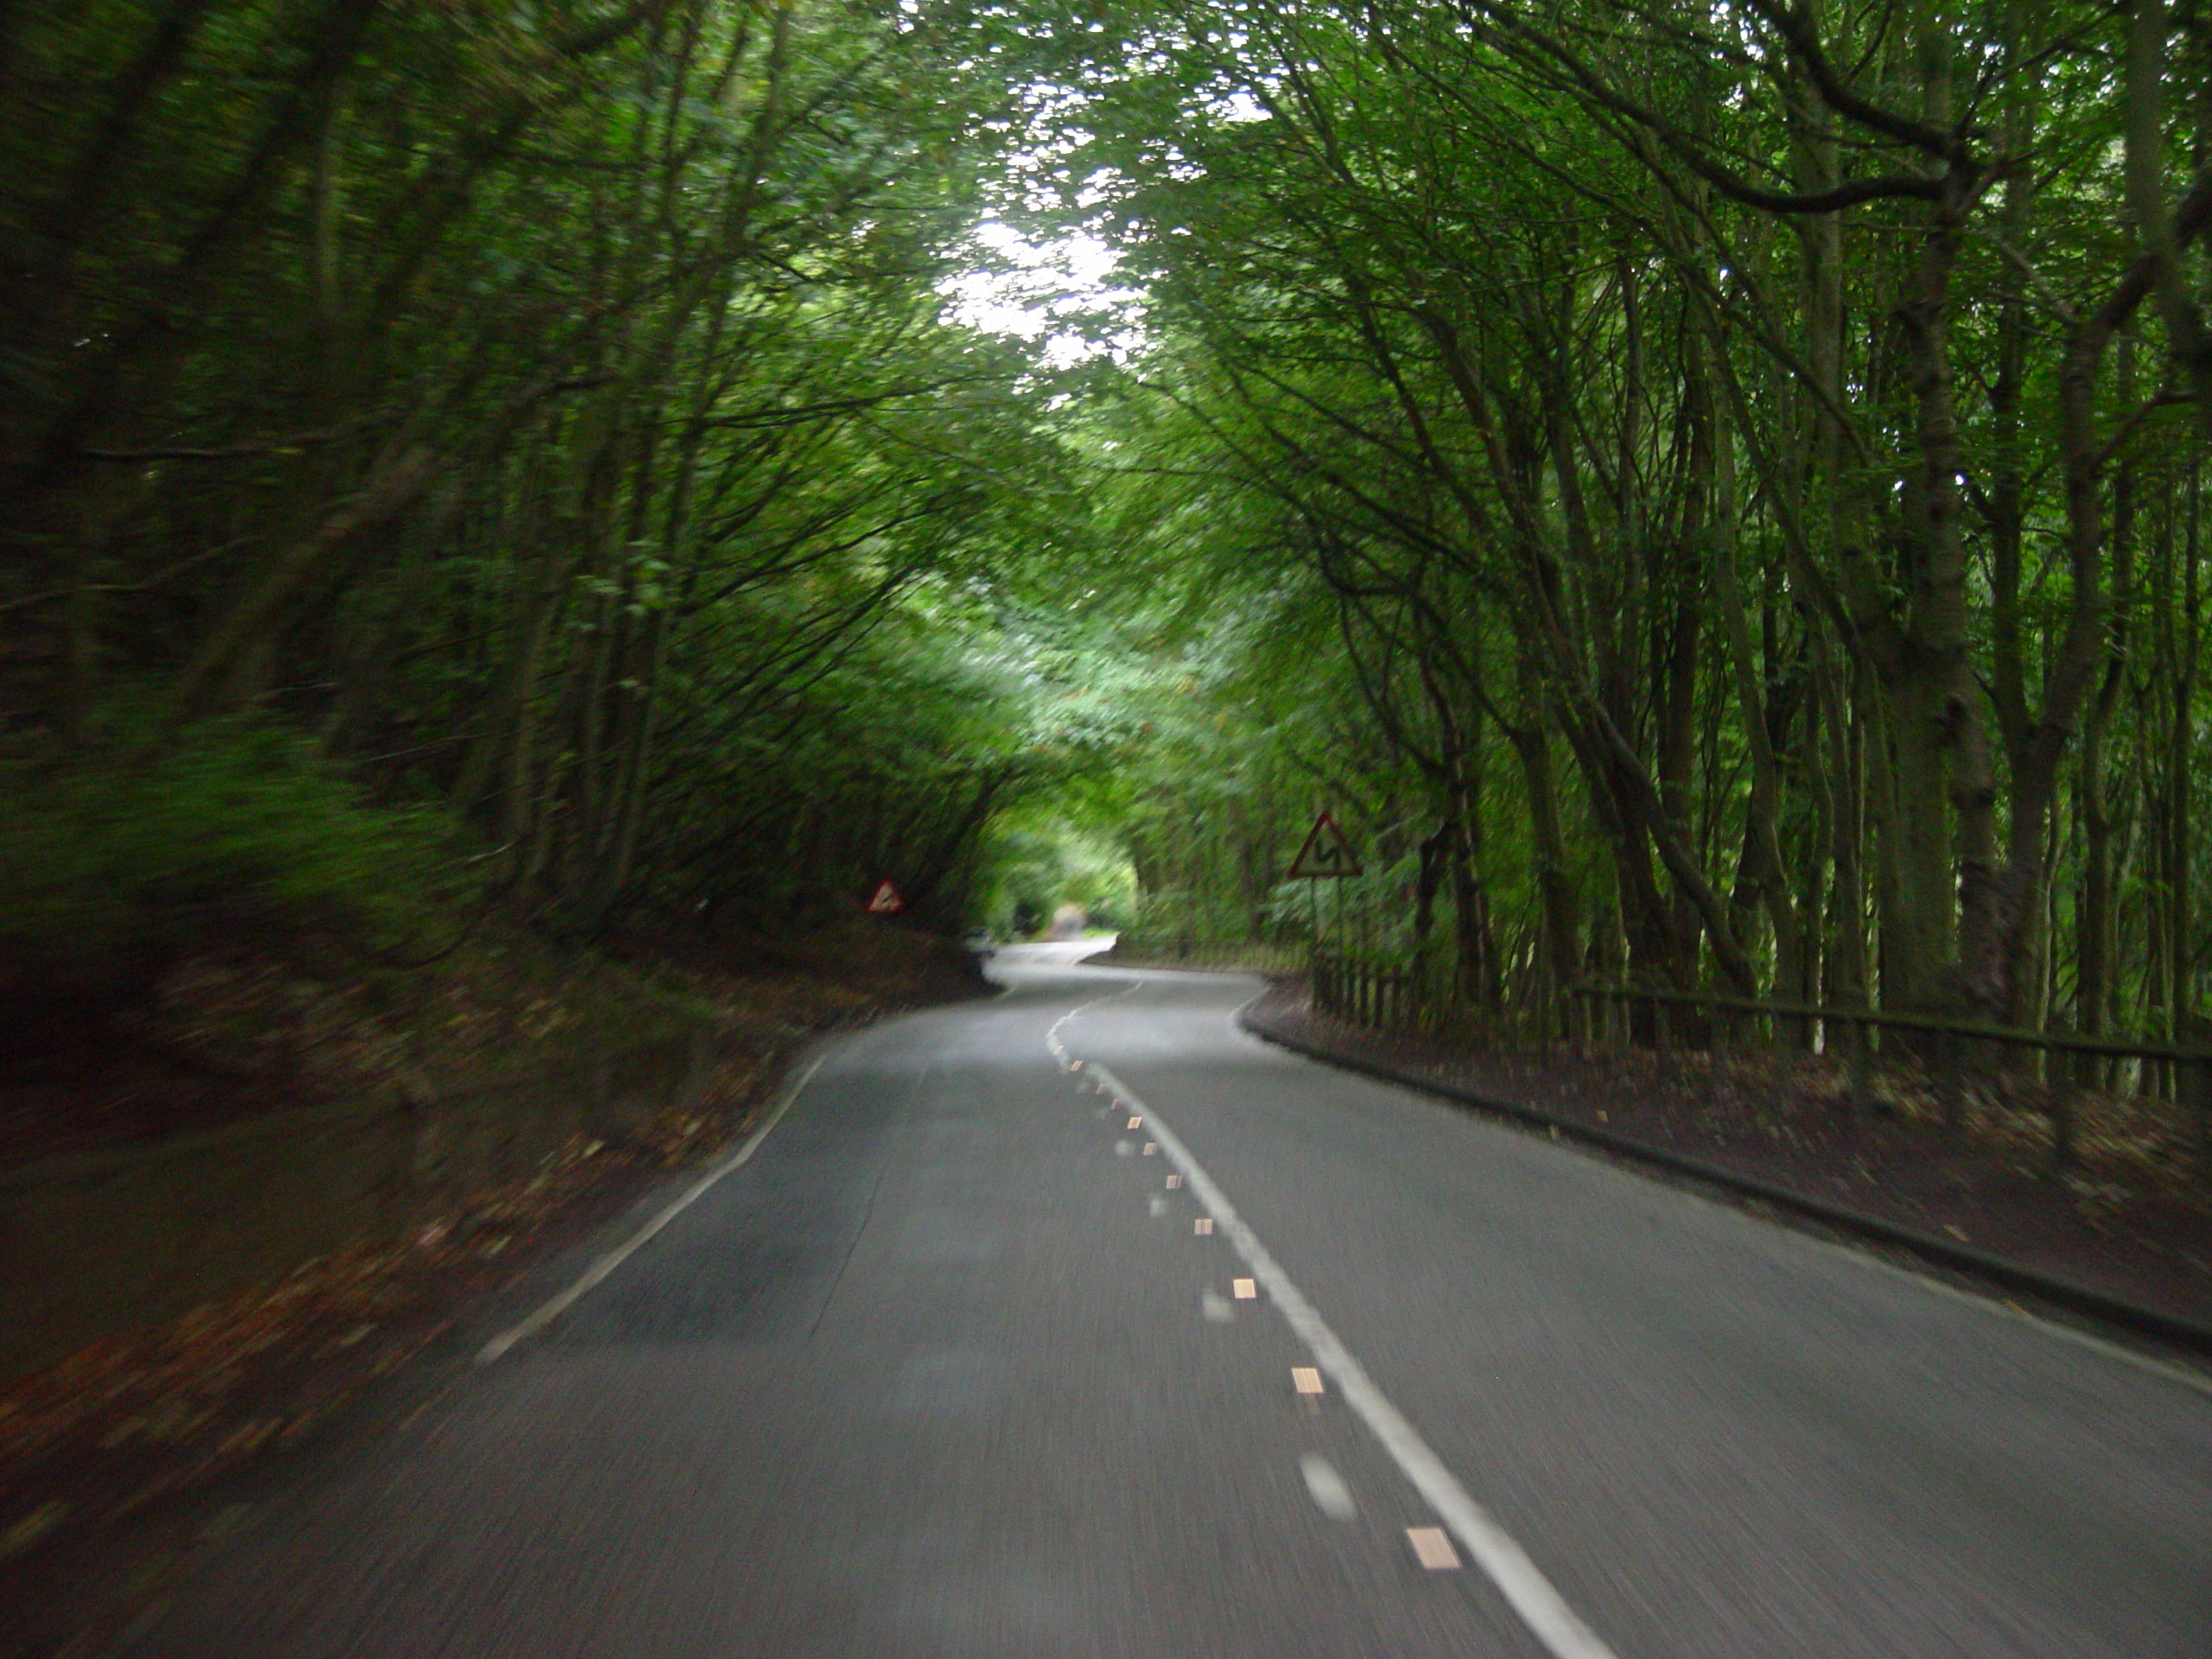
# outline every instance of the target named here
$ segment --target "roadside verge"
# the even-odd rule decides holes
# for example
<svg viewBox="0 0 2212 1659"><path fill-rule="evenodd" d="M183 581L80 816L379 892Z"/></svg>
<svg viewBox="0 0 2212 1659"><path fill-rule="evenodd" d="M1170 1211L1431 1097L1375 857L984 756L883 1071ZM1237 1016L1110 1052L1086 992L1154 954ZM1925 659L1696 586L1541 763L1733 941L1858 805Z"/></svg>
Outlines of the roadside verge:
<svg viewBox="0 0 2212 1659"><path fill-rule="evenodd" d="M0 1224L0 1261L36 1261L47 1301L112 1320L111 1332L0 1386L0 1597L16 1616L0 1633L0 1656L98 1652L245 1503L339 1445L365 1445L441 1370L469 1362L454 1344L542 1265L760 1127L823 1037L895 1014L987 993L964 952L926 940L851 963L844 982L817 981L799 964L746 966L702 980L718 1026L490 1091L391 1108L372 1103L265 1116L179 1142L75 1155L0 1175L0 1196L52 1191L51 1223L31 1228L12 1211ZM179 1316L144 1315L157 1298L200 1297ZM98 1248L99 1273L76 1262Z"/></svg>

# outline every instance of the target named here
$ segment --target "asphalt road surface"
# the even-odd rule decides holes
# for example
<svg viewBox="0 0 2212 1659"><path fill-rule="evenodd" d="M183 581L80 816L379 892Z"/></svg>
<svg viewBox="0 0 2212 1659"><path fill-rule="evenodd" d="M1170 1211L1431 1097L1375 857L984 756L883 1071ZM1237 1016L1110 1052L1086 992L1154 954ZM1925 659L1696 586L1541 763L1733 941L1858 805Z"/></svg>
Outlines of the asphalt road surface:
<svg viewBox="0 0 2212 1659"><path fill-rule="evenodd" d="M491 1357L403 1431L251 1515L131 1651L207 1659L458 1656L1056 1659L1059 1656L1495 1656L1533 1659L2036 1656L2054 1659L2202 1659L2212 1651L2212 1393L2198 1380L1436 1103L1274 1052L1234 1029L1249 979L1075 969L1070 946L1001 952L1002 998L896 1020L837 1042L753 1150L552 1318L524 1318L697 1188L682 1182L544 1273L480 1332Z"/></svg>

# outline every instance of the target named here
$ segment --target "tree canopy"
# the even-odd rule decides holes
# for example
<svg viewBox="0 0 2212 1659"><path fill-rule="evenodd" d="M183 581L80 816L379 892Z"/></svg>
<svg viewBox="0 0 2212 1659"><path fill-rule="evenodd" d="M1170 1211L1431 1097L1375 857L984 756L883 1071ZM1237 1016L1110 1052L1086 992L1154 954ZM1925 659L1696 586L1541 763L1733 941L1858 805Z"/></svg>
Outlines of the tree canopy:
<svg viewBox="0 0 2212 1659"><path fill-rule="evenodd" d="M704 905L766 918L838 904L889 874L941 925L1008 899L986 857L1113 888L1111 848L1128 857L1138 927L1188 939L1294 934L1310 912L1282 868L1315 810L1332 807L1371 852L1352 906L1374 949L1447 957L1469 997L1551 1015L1569 982L1594 976L2177 1033L2197 1016L2209 933L2192 782L2201 751L2202 493L2212 396L2205 225L2212 212L2212 39L2195 3L1447 3L1084 8L675 0L394 8L362 0L106 0L3 11L7 336L0 377L0 486L14 550L0 594L7 765L36 785L245 720L280 722L377 799L443 802L501 900L564 925ZM1135 307L1072 292L1050 308L1089 354L990 330L952 297L983 220L1109 245Z"/></svg>

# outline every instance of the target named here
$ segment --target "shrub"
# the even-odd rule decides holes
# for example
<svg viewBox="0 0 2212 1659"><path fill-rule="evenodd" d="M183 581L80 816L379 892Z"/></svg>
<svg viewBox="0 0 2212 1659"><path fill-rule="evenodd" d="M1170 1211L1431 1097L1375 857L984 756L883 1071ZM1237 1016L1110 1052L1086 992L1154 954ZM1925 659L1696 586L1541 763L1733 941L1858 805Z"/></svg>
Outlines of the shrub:
<svg viewBox="0 0 2212 1659"><path fill-rule="evenodd" d="M76 997L124 1001L143 991L178 957L240 933L334 932L375 948L416 940L460 893L453 827L431 810L376 807L301 736L262 721L228 719L202 722L174 737L154 741L141 722L114 721L91 747L59 761L0 761L0 999L35 1002Z"/></svg>

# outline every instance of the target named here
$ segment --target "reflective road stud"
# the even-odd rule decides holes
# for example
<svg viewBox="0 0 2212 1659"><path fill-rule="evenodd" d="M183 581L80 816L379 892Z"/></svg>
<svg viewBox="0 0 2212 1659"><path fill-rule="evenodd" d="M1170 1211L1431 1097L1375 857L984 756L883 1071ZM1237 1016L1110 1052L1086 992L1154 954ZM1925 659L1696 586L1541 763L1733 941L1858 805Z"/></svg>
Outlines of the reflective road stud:
<svg viewBox="0 0 2212 1659"><path fill-rule="evenodd" d="M1459 1558L1444 1530L1439 1527L1408 1528L1408 1538L1421 1565L1428 1571L1455 1570L1460 1565Z"/></svg>

